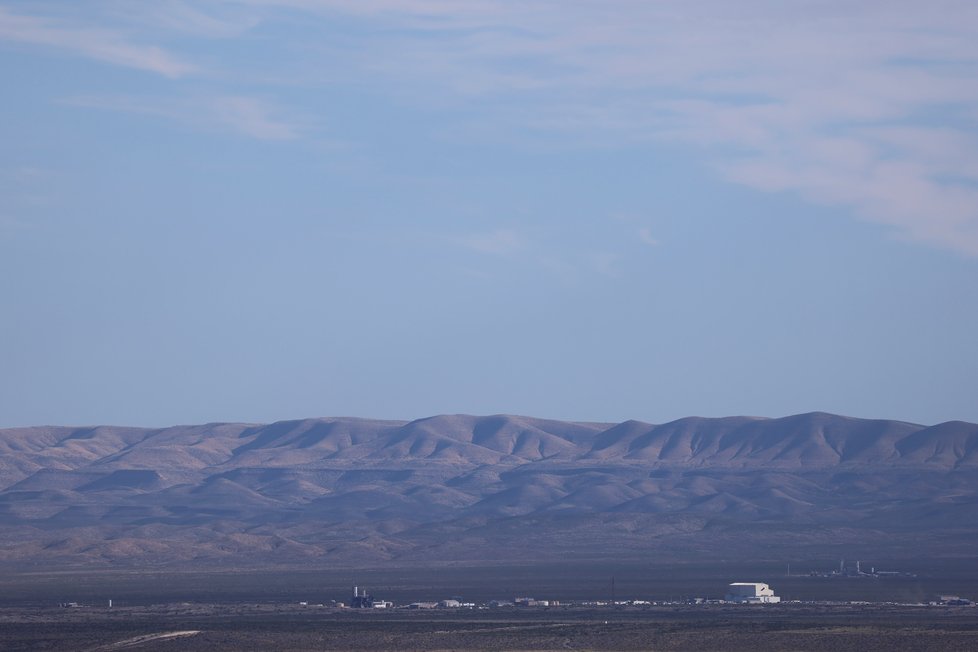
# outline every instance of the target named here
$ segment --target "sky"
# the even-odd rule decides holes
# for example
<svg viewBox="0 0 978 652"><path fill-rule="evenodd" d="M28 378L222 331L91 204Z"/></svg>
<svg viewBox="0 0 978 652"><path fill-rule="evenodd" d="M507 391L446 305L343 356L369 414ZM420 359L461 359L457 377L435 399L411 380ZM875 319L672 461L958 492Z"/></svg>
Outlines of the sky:
<svg viewBox="0 0 978 652"><path fill-rule="evenodd" d="M664 422L685 416L778 416L813 411L932 424L955 419L978 422L978 4L970 1L686 0L88 0L0 1L0 426L109 424L151 426L222 421L259 422L321 416L409 419L444 413L506 413L575 420Z"/></svg>

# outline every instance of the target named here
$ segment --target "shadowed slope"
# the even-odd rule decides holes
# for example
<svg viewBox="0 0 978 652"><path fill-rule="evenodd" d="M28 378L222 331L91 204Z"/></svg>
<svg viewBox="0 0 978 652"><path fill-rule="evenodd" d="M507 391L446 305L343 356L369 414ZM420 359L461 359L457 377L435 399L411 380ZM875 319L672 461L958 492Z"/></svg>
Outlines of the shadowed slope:
<svg viewBox="0 0 978 652"><path fill-rule="evenodd" d="M160 429L114 428L21 428L0 431L0 561L68 565L108 563L300 563L311 558L340 563L424 560L533 559L553 553L593 557L715 551L737 556L784 546L830 549L839 545L953 556L971 548L978 535L978 426L956 421L929 427L893 421L854 419L820 412L777 419L738 417L714 419L691 417L660 425L629 421L618 424L569 423L528 417L445 415L408 422L345 418L306 419L269 424L211 424Z"/></svg>

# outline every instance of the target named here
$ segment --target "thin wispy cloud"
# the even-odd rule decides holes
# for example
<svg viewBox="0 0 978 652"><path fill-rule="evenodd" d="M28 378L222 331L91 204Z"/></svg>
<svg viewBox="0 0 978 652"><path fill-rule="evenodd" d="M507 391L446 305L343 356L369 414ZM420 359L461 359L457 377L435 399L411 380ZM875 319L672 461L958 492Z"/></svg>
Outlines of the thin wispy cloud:
<svg viewBox="0 0 978 652"><path fill-rule="evenodd" d="M229 98L276 97L261 83L287 79L291 87L314 87L325 79L342 78L419 107L453 105L467 108L474 133L486 127L533 129L585 147L669 143L699 151L705 166L727 180L765 192L788 192L811 202L839 207L862 219L881 224L901 238L978 256L978 84L978 5L968 0L836 2L786 3L777 0L609 1L559 0L497 1L467 0L224 0L216 3L171 0L119 8L115 3L94 2L86 20L0 9L0 40L43 47L179 79L195 69L176 53L185 41L167 42L165 36L178 31L191 40L250 38L255 31L304 20L306 28L286 45L277 40L251 40L270 51L259 59L261 75L254 70L254 61L212 51L215 67L241 86L219 94ZM206 108L207 121L248 137L283 140L295 137L296 128L268 108L268 101L228 100ZM345 25L340 46L316 35L318 26L327 34L339 19ZM314 73L307 78L295 73L296 65Z"/></svg>
<svg viewBox="0 0 978 652"><path fill-rule="evenodd" d="M972 138L978 107L978 6L969 2L946 0L925 7L916 2L812 3L800 6L765 0L637 3L627 0L603 3L542 1L517 3L370 2L256 2L252 4L341 12L404 29L400 33L363 41L364 72L412 82L420 100L454 93L458 98L496 96L497 119L529 120L535 127L628 142L666 140L697 146L727 179L762 190L794 192L813 202L846 207L859 217L891 227L899 236L978 255L978 177L971 162L960 168L954 163L977 158ZM946 137L933 141L908 135L906 129L940 129ZM867 133L874 124L897 131Z"/></svg>
<svg viewBox="0 0 978 652"><path fill-rule="evenodd" d="M619 266L622 257L614 252L602 251L596 251L588 254L584 257L591 270L601 275L609 277L618 277L621 273Z"/></svg>
<svg viewBox="0 0 978 652"><path fill-rule="evenodd" d="M452 238L453 242L464 247L484 254L501 255L509 255L517 252L525 248L527 243L524 237L516 231L511 229L500 229L491 231L469 234Z"/></svg>
<svg viewBox="0 0 978 652"><path fill-rule="evenodd" d="M659 241L654 237L651 228L643 227L638 230L638 235L639 241L647 245L654 246L658 245Z"/></svg>
<svg viewBox="0 0 978 652"><path fill-rule="evenodd" d="M81 96L63 100L68 104L89 108L149 115L196 128L242 135L259 140L274 141L292 140L299 136L300 128L298 122L284 117L284 111L262 99L242 96L222 95L185 98L148 98L129 96Z"/></svg>
<svg viewBox="0 0 978 652"><path fill-rule="evenodd" d="M171 78L181 77L194 71L195 67L160 47L137 43L128 38L124 34L114 30L60 22L47 18L12 12L0 6L0 41L45 47L119 66L152 72Z"/></svg>
<svg viewBox="0 0 978 652"><path fill-rule="evenodd" d="M110 10L119 20L131 22L143 28L170 31L203 38L225 39L240 36L260 23L259 17L254 10L234 2L199 3L186 0L156 0L150 3L133 3L118 5L112 5Z"/></svg>
<svg viewBox="0 0 978 652"><path fill-rule="evenodd" d="M224 96L211 99L210 106L216 123L254 138L262 140L290 140L298 137L298 127L274 115L275 109L257 98L234 96Z"/></svg>

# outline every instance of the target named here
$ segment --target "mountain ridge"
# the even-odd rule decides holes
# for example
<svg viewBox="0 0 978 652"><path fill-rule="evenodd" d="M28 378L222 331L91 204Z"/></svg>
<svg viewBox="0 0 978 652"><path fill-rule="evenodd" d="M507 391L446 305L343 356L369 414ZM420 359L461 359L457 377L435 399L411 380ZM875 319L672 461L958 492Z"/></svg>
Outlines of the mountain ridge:
<svg viewBox="0 0 978 652"><path fill-rule="evenodd" d="M820 411L780 418L748 417L686 417L659 425L632 420L614 424L561 421L509 415L440 415L409 421L325 417L274 422L270 424L217 423L159 428L104 426L68 427L58 426L0 429L1 480L9 487L11 478L35 468L109 468L196 467L358 461L365 463L425 461L464 464L602 460L658 464L733 466L766 465L812 467L850 463L939 466L978 465L978 425L956 420L928 427L900 421L844 417Z"/></svg>
<svg viewBox="0 0 978 652"><path fill-rule="evenodd" d="M823 549L841 544L892 550L926 548L934 554L960 554L978 534L978 425L957 420L929 426L881 419L861 419L817 412L785 417L687 417L662 424L569 422L512 415L439 415L411 421L323 417L262 424L226 423L150 428L104 426L0 429L0 562L63 565L151 563L304 563L310 560L369 563L431 559L448 562L498 555L529 557L545 553L518 541L544 542L563 555L681 555L692 549L738 555L790 545Z"/></svg>

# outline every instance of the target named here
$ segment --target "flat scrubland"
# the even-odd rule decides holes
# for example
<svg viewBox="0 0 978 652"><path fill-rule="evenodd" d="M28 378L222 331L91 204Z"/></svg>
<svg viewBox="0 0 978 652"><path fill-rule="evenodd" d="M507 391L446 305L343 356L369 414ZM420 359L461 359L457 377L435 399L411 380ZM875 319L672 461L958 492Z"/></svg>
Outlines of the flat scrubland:
<svg viewBox="0 0 978 652"><path fill-rule="evenodd" d="M0 609L0 649L9 651L30 650L261 650L265 651L338 650L727 650L737 649L871 651L878 650L974 650L978 644L978 610L970 608L892 607L787 605L759 607L708 606L601 609L575 608L523 609L511 608L475 611L355 611L295 606L180 604L122 608L30 609L9 607Z"/></svg>
<svg viewBox="0 0 978 652"><path fill-rule="evenodd" d="M913 576L877 578L829 578L804 576L809 570L830 570L838 567L838 560L827 556L821 560L792 560L790 577L786 577L787 565L783 562L746 560L668 562L651 560L645 562L600 560L519 564L505 561L475 565L442 564L436 565L254 569L175 569L61 570L0 567L0 606L45 608L65 601L104 606L110 598L117 607L144 606L166 603L259 604L327 603L348 601L353 584L365 587L377 598L403 604L456 597L475 603L526 596L544 600L577 601L612 599L612 578L615 598L625 600L676 601L694 597L722 598L727 584L734 581L760 581L770 583L785 600L814 601L927 602L944 593L978 599L978 557L949 560L862 560L862 566L905 571Z"/></svg>
<svg viewBox="0 0 978 652"><path fill-rule="evenodd" d="M677 564L629 564L613 563L485 566L283 570L42 572L0 571L0 650L394 650L719 650L736 649L870 651L877 650L978 650L978 608L881 604L932 599L941 592L976 597L978 578L974 559L954 562L901 563L917 577L878 579L778 577L779 565L764 562ZM336 609L328 604L347 600L354 581L376 595L399 604L456 597L475 602L526 596L562 601L609 600L613 575L617 599L669 600L696 596L721 597L727 581L769 581L784 598L799 600L871 601L866 605L796 603L764 606L694 605L683 606L506 608L426 611ZM60 608L58 602L81 602L79 608Z"/></svg>

